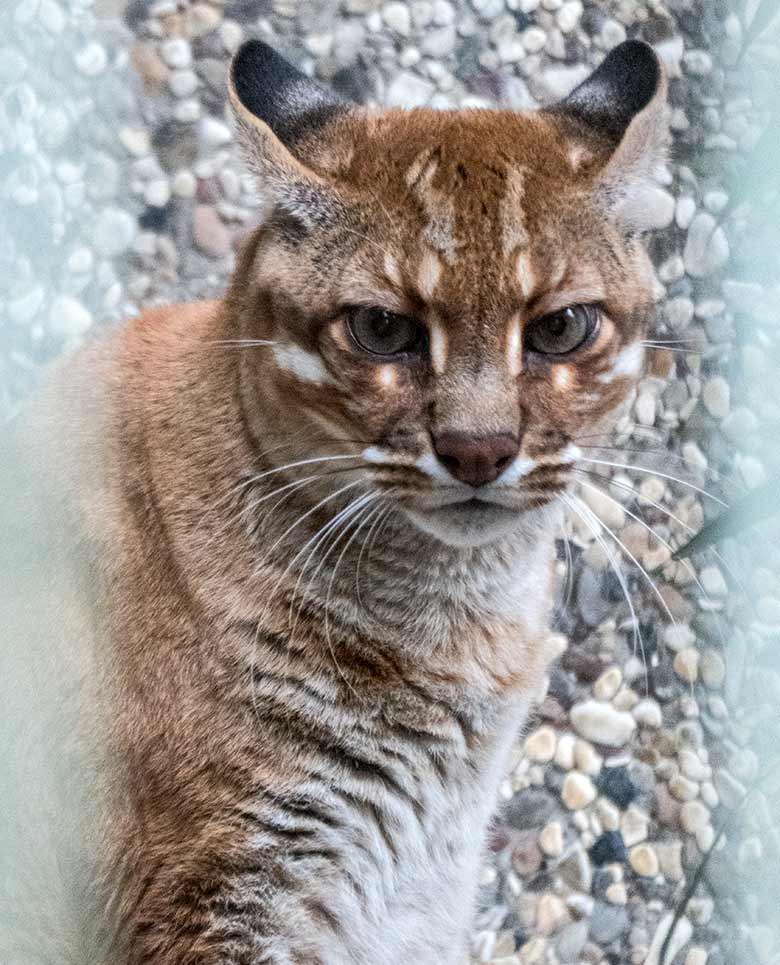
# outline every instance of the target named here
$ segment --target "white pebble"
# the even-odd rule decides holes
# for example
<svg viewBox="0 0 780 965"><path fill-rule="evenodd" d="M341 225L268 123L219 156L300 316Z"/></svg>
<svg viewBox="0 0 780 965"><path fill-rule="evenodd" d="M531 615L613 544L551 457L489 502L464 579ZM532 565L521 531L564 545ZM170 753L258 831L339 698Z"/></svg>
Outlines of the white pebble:
<svg viewBox="0 0 780 965"><path fill-rule="evenodd" d="M192 61L192 56L190 44L185 39L178 37L174 37L163 43L160 48L160 53L165 63L173 69L181 69L189 67Z"/></svg>
<svg viewBox="0 0 780 965"><path fill-rule="evenodd" d="M703 568L700 573L700 581L705 592L711 596L726 596L728 592L728 587L721 571L716 565L710 565Z"/></svg>
<svg viewBox="0 0 780 965"><path fill-rule="evenodd" d="M583 5L581 0L567 0L561 7L555 16L556 23L561 32L565 34L572 32L576 27L580 20L583 12Z"/></svg>
<svg viewBox="0 0 780 965"><path fill-rule="evenodd" d="M550 727L545 725L539 728L535 731L526 739L524 747L526 756L532 761L538 763L547 763L552 760L555 753L556 745L556 735L554 730Z"/></svg>
<svg viewBox="0 0 780 965"><path fill-rule="evenodd" d="M724 419L730 412L730 385L722 376L713 376L705 382L702 389L702 400L709 414L718 419Z"/></svg>
<svg viewBox="0 0 780 965"><path fill-rule="evenodd" d="M105 70L108 62L107 54L103 46L95 42L89 44L78 52L74 58L77 69L82 74L89 77L97 76Z"/></svg>
<svg viewBox="0 0 780 965"><path fill-rule="evenodd" d="M701 278L710 275L727 262L730 254L729 243L724 231L709 212L699 212L693 219L690 225L683 254L686 270L692 278Z"/></svg>
<svg viewBox="0 0 780 965"><path fill-rule="evenodd" d="M165 207L170 199L171 192L168 180L164 178L159 178L150 182L144 193L144 199L147 205L157 208L161 208Z"/></svg>
<svg viewBox="0 0 780 965"><path fill-rule="evenodd" d="M648 844L641 844L631 849L629 853L629 862L633 870L639 875L643 877L655 877L659 871L659 862L657 854L652 845Z"/></svg>
<svg viewBox="0 0 780 965"><path fill-rule="evenodd" d="M403 37L408 37L411 32L411 14L408 5L397 0L385 4L382 10L382 16L386 25L390 30Z"/></svg>
<svg viewBox="0 0 780 965"><path fill-rule="evenodd" d="M586 807L596 799L597 794L595 786L588 776L577 771L571 771L565 778L561 795L564 804L572 811L580 810Z"/></svg>
<svg viewBox="0 0 780 965"><path fill-rule="evenodd" d="M49 312L49 321L52 328L62 335L68 338L77 338L83 335L91 327L93 320L91 312L78 300L66 295L59 295L52 302Z"/></svg>
<svg viewBox="0 0 780 965"><path fill-rule="evenodd" d="M710 818L710 813L708 808L704 804L697 800L692 800L683 804L680 811L680 823L683 829L690 834L694 834L708 825Z"/></svg>
<svg viewBox="0 0 780 965"><path fill-rule="evenodd" d="M630 714L618 711L609 705L593 700L587 700L573 706L570 713L572 724L577 733L588 740L612 747L622 747L628 742L636 728L636 722Z"/></svg>
<svg viewBox="0 0 780 965"><path fill-rule="evenodd" d="M691 683L696 681L698 678L699 654L697 650L691 647L680 651L676 656L673 663L675 672L684 680Z"/></svg>
<svg viewBox="0 0 780 965"><path fill-rule="evenodd" d="M593 685L593 691L594 695L598 700L609 701L615 696L622 682L622 673L619 667L615 666L609 668L602 673Z"/></svg>
<svg viewBox="0 0 780 965"><path fill-rule="evenodd" d="M649 826L649 819L647 815L637 807L632 804L621 817L620 822L620 829L623 840L626 847L632 847L646 840L648 836Z"/></svg>
<svg viewBox="0 0 780 965"><path fill-rule="evenodd" d="M521 35L523 47L530 54L538 53L543 49L547 41L547 35L545 31L539 27L535 26L529 26Z"/></svg>
<svg viewBox="0 0 780 965"><path fill-rule="evenodd" d="M640 726L656 729L662 726L662 713L659 704L650 697L640 701L633 707L632 712L634 718Z"/></svg>

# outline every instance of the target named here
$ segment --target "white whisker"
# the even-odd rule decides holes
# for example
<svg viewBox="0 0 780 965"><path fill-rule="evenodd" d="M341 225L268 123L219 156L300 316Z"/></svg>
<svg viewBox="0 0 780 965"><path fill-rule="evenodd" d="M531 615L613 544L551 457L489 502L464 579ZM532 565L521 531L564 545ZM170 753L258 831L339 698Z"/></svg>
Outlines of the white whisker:
<svg viewBox="0 0 780 965"><path fill-rule="evenodd" d="M716 502L725 508L728 508L728 504L713 494L681 478L639 466L623 463L619 463L582 456L580 461L616 468L631 470L657 476L672 481L689 488L699 493Z"/></svg>

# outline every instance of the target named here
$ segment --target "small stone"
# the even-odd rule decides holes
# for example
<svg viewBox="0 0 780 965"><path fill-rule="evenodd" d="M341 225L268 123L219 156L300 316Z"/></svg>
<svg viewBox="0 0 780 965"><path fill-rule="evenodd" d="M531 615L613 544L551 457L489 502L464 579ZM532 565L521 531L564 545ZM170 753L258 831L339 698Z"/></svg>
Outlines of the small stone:
<svg viewBox="0 0 780 965"><path fill-rule="evenodd" d="M627 856L625 844L620 833L616 831L606 831L597 839L590 849L589 853L592 861L597 867L618 862L623 863Z"/></svg>
<svg viewBox="0 0 780 965"><path fill-rule="evenodd" d="M574 754L576 739L572 734L564 734L558 740L557 746L554 759L557 766L564 770L570 770L575 766Z"/></svg>
<svg viewBox="0 0 780 965"><path fill-rule="evenodd" d="M119 133L119 140L131 156L139 158L147 156L150 152L151 148L150 140L148 132L142 128L122 127Z"/></svg>
<svg viewBox="0 0 780 965"><path fill-rule="evenodd" d="M685 681L691 683L695 682L698 678L699 658L699 654L697 650L693 648L686 648L678 653L675 658L673 664L675 672Z"/></svg>
<svg viewBox="0 0 780 965"><path fill-rule="evenodd" d="M587 700L573 706L570 713L571 721L576 732L588 740L611 747L622 747L628 742L636 728L636 723L630 714L616 710L609 705L593 700Z"/></svg>
<svg viewBox="0 0 780 965"><path fill-rule="evenodd" d="M622 682L622 673L619 667L611 667L604 672L596 681L593 686L593 691L594 695L598 700L609 701L615 696Z"/></svg>
<svg viewBox="0 0 780 965"><path fill-rule="evenodd" d="M151 181L144 192L144 199L147 205L156 208L164 208L170 199L171 193L169 182L165 178Z"/></svg>
<svg viewBox="0 0 780 965"><path fill-rule="evenodd" d="M709 53L703 50L691 50L684 54L682 60L684 68L688 74L699 77L706 76L712 72L713 64L712 59Z"/></svg>
<svg viewBox="0 0 780 965"><path fill-rule="evenodd" d="M539 845L543 853L549 857L558 857L563 853L564 841L563 829L560 821L552 821L545 826L540 833L539 838Z"/></svg>
<svg viewBox="0 0 780 965"><path fill-rule="evenodd" d="M612 766L603 768L597 782L598 791L622 809L626 808L638 796L638 790L631 777L627 767L622 766Z"/></svg>
<svg viewBox="0 0 780 965"><path fill-rule="evenodd" d="M664 319L669 327L673 332L678 333L683 331L688 328L694 318L695 310L693 301L689 298L685 296L678 296L667 300L663 307Z"/></svg>
<svg viewBox="0 0 780 965"><path fill-rule="evenodd" d="M620 823L620 813L613 803L605 797L600 797L597 802L596 807L596 813L599 821L602 827L605 831L615 831L619 829Z"/></svg>
<svg viewBox="0 0 780 965"><path fill-rule="evenodd" d="M555 753L556 745L556 735L554 730L548 726L542 726L535 731L525 740L525 754L532 761L539 763L546 763L552 760Z"/></svg>
<svg viewBox="0 0 780 965"><path fill-rule="evenodd" d="M388 106L399 106L412 107L421 106L427 103L435 93L435 86L425 79L407 71L400 71L388 86L385 99Z"/></svg>
<svg viewBox="0 0 780 965"><path fill-rule="evenodd" d="M681 76L681 63L684 50L684 42L683 38L680 34L676 33L669 38L655 45L655 50L659 58L664 65L670 78L677 78Z"/></svg>
<svg viewBox="0 0 780 965"><path fill-rule="evenodd" d="M607 19L603 25L601 31L601 40L602 44L606 50L610 50L626 40L626 28L619 21L612 19Z"/></svg>
<svg viewBox="0 0 780 965"><path fill-rule="evenodd" d="M242 26L234 20L230 19L225 19L219 28L219 37L226 52L232 54L236 52L243 41L244 37L244 32Z"/></svg>
<svg viewBox="0 0 780 965"><path fill-rule="evenodd" d="M187 34L191 39L197 39L206 35L215 30L222 20L221 11L207 3L195 3L184 11L184 21Z"/></svg>
<svg viewBox="0 0 780 965"><path fill-rule="evenodd" d="M571 889L588 894L591 890L593 874L589 859L581 843L577 842L558 865L558 871L564 881Z"/></svg>
<svg viewBox="0 0 780 965"><path fill-rule="evenodd" d="M197 180L193 174L187 170L180 170L174 177L172 184L172 191L175 196L186 199L194 197L197 191Z"/></svg>
<svg viewBox="0 0 780 965"><path fill-rule="evenodd" d="M105 48L100 44L96 42L92 42L80 50L74 58L77 69L82 75L89 77L94 77L102 73L106 68L108 61L108 57Z"/></svg>
<svg viewBox="0 0 780 965"><path fill-rule="evenodd" d="M722 597L728 595L728 587L721 571L717 566L712 565L703 568L700 573L700 581L705 593L709 596Z"/></svg>
<svg viewBox="0 0 780 965"><path fill-rule="evenodd" d="M689 229L683 255L687 273L694 278L702 278L710 275L727 262L730 253L728 241L724 231L709 212L700 212L694 218Z"/></svg>
<svg viewBox="0 0 780 965"><path fill-rule="evenodd" d="M683 774L689 779L698 783L707 780L710 776L710 768L701 761L697 754L690 750L686 749L682 749L678 756Z"/></svg>
<svg viewBox="0 0 780 965"><path fill-rule="evenodd" d="M642 216L643 226L652 229L664 229L671 225L675 217L676 203L674 197L666 190L660 186L653 186L642 194Z"/></svg>
<svg viewBox="0 0 780 965"><path fill-rule="evenodd" d="M635 410L637 421L639 425L651 427L655 424L656 418L656 398L654 393L650 392L640 392L635 403Z"/></svg>
<svg viewBox="0 0 780 965"><path fill-rule="evenodd" d="M231 247L232 235L222 222L214 208L206 205L198 205L195 209L193 216L193 239L197 248L205 254L213 258L222 258L228 254Z"/></svg>
<svg viewBox="0 0 780 965"><path fill-rule="evenodd" d="M539 27L535 26L529 26L522 34L522 43L525 50L530 54L538 53L543 50L547 41L547 35L545 31Z"/></svg>
<svg viewBox="0 0 780 965"><path fill-rule="evenodd" d="M575 744L574 753L575 767L582 773L595 778L600 772L602 764L602 758L588 741L584 740L577 740Z"/></svg>
<svg viewBox="0 0 780 965"><path fill-rule="evenodd" d="M710 811L700 802L696 800L684 803L680 810L680 823L683 829L690 834L694 834L708 825L710 818Z"/></svg>
<svg viewBox="0 0 780 965"><path fill-rule="evenodd" d="M664 644L672 650L678 652L682 650L693 646L696 641L696 636L688 625L681 623L667 625L664 631L663 638Z"/></svg>
<svg viewBox="0 0 780 965"><path fill-rule="evenodd" d="M691 197L686 195L677 200L675 212L675 221L678 227L683 230L687 230L693 221L696 211L696 201Z"/></svg>
<svg viewBox="0 0 780 965"><path fill-rule="evenodd" d="M607 887L605 894L606 900L612 904L622 906L626 905L628 900L628 893L624 882L615 882Z"/></svg>
<svg viewBox="0 0 780 965"><path fill-rule="evenodd" d="M684 872L682 864L682 848L683 846L681 841L675 841L673 842L659 842L655 846L659 861L660 869L662 873L669 881L676 882L682 880L684 876Z"/></svg>
<svg viewBox="0 0 780 965"><path fill-rule="evenodd" d="M702 390L702 400L707 410L713 418L724 419L730 412L730 387L727 381L721 376L715 376L708 379L704 384Z"/></svg>
<svg viewBox="0 0 780 965"><path fill-rule="evenodd" d="M45 299L45 293L43 287L39 285L22 294L10 299L6 305L7 316L13 324L25 326L32 322L43 306Z"/></svg>
<svg viewBox="0 0 780 965"><path fill-rule="evenodd" d="M543 935L549 935L555 932L565 923L570 920L564 903L556 894L543 894L539 899L537 907L537 929Z"/></svg>
<svg viewBox="0 0 780 965"><path fill-rule="evenodd" d="M643 877L655 877L659 872L660 868L658 858L655 850L651 844L640 844L633 848L629 853L629 862L635 873Z"/></svg>
<svg viewBox="0 0 780 965"><path fill-rule="evenodd" d="M543 858L537 839L536 832L532 830L521 830L514 833L512 840L512 865L516 873L523 878L531 877L540 869Z"/></svg>
<svg viewBox="0 0 780 965"><path fill-rule="evenodd" d="M691 948L688 953L685 960L684 965L707 965L708 956L708 952L703 948L697 946Z"/></svg>
<svg viewBox="0 0 780 965"><path fill-rule="evenodd" d="M556 24L562 33L566 34L570 33L575 29L581 18L583 13L583 5L581 0L567 0L560 8L555 17Z"/></svg>
<svg viewBox="0 0 780 965"><path fill-rule="evenodd" d="M629 918L626 910L622 907L605 903L601 901L595 901L590 922L590 935L594 942L601 946L609 945L627 930L629 925Z"/></svg>
<svg viewBox="0 0 780 965"><path fill-rule="evenodd" d="M189 67L192 61L192 54L190 44L184 39L180 37L175 37L166 41L160 46L160 52L163 60L171 69L181 69Z"/></svg>
<svg viewBox="0 0 780 965"><path fill-rule="evenodd" d="M392 31L404 37L408 37L411 32L411 14L407 4L393 0L393 2L386 3L382 10L382 17L387 27Z"/></svg>
<svg viewBox="0 0 780 965"><path fill-rule="evenodd" d="M626 811L621 819L621 832L624 843L628 847L632 847L646 840L648 836L649 826L649 819L647 815L637 807L632 805Z"/></svg>
<svg viewBox="0 0 780 965"><path fill-rule="evenodd" d="M670 793L678 800L684 802L694 800L699 794L699 784L679 774L670 779L669 784Z"/></svg>
<svg viewBox="0 0 780 965"><path fill-rule="evenodd" d="M724 683L726 674L726 665L720 653L712 648L707 648L702 655L700 670L702 679L705 685L711 689L721 689Z"/></svg>
<svg viewBox="0 0 780 965"><path fill-rule="evenodd" d="M59 295L53 301L49 310L49 322L53 330L67 338L78 338L84 335L89 329L93 322L92 314L81 302L74 298L66 295Z"/></svg>
<svg viewBox="0 0 780 965"><path fill-rule="evenodd" d="M504 808L504 817L508 824L517 829L540 828L551 819L558 807L555 798L545 789L533 787L528 787L514 795Z"/></svg>
<svg viewBox="0 0 780 965"><path fill-rule="evenodd" d="M663 721L661 708L657 702L650 697L640 701L633 707L632 712L634 718L639 725L642 726L656 729L661 727Z"/></svg>
<svg viewBox="0 0 780 965"><path fill-rule="evenodd" d="M125 253L130 247L135 236L137 228L136 221L126 212L117 208L110 207L104 209L98 216L92 234L93 247L105 257L114 257Z"/></svg>
<svg viewBox="0 0 780 965"><path fill-rule="evenodd" d="M577 921L566 926L559 932L556 942L556 949L558 961L563 965L577 965L583 948L587 940L588 926L586 921Z"/></svg>
<svg viewBox="0 0 780 965"><path fill-rule="evenodd" d="M540 74L529 77L529 87L532 93L540 103L554 102L564 98L590 74L589 68L583 64L549 67Z"/></svg>
<svg viewBox="0 0 780 965"><path fill-rule="evenodd" d="M169 78L169 87L174 96L178 98L185 98L190 96L197 90L199 83L198 78L194 71L188 69L172 71Z"/></svg>
<svg viewBox="0 0 780 965"><path fill-rule="evenodd" d="M580 810L593 802L597 795L596 789L589 777L576 771L571 771L565 778L561 796L564 803L570 810Z"/></svg>
<svg viewBox="0 0 780 965"><path fill-rule="evenodd" d="M61 34L65 28L67 22L65 14L61 6L53 0L41 0L38 13L39 22L51 33L57 35Z"/></svg>

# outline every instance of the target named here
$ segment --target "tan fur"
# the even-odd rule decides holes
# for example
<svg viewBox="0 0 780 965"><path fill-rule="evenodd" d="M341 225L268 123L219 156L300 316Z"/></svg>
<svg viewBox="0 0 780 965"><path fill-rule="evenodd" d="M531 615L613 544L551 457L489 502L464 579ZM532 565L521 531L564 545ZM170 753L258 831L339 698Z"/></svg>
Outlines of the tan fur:
<svg viewBox="0 0 780 965"><path fill-rule="evenodd" d="M78 537L74 558L96 612L113 793L103 863L115 892L110 919L124 945L115 962L191 965L258 961L382 965L412 960L447 965L463 954L481 844L506 751L545 675L556 496L571 480L565 447L604 419L625 397L633 377L599 381L623 348L638 340L651 298L647 255L598 200L599 179L610 157L598 144L583 155L553 117L482 111L346 112L291 154L260 121L236 104L246 149L269 194L269 218L247 242L224 300L146 312L61 364L31 416L39 448L51 465L47 506ZM497 495L517 522L488 541L449 545L426 528L444 496L458 491L431 453L431 433L442 429L513 434L535 467ZM522 328L576 285L600 294L606 321L595 343L565 365L522 359ZM431 330L431 360L374 365L359 353L347 332L344 306L368 303L415 316ZM272 801L302 801L307 794L343 828L337 836L308 813L297 839L261 822L299 819ZM295 363L279 365L279 346L291 346L323 367L328 379L298 377ZM317 534L356 497L366 500L319 545ZM288 230L278 211L305 224ZM308 858L294 850L310 841Z"/></svg>

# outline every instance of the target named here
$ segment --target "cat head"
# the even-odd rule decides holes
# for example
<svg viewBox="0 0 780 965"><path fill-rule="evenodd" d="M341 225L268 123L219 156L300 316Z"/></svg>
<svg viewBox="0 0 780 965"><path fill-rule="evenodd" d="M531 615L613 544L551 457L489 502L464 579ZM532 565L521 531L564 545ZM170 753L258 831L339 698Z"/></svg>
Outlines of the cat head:
<svg viewBox="0 0 780 965"><path fill-rule="evenodd" d="M496 110L372 110L343 101L299 72L263 42L251 41L238 52L231 66L230 95L243 154L257 178L263 206L263 222L245 251L228 303L242 339L268 340L269 345L242 358L242 377L274 417L272 430L288 438L317 438L312 450L355 452L369 489L390 494L418 526L452 546L491 541L555 498L571 481L579 440L598 431L630 391L642 368L642 334L650 314L652 271L641 241L645 194L665 151L665 75L651 47L633 40L614 49L595 72L558 105L531 113Z"/></svg>

